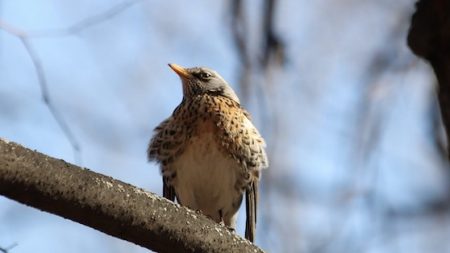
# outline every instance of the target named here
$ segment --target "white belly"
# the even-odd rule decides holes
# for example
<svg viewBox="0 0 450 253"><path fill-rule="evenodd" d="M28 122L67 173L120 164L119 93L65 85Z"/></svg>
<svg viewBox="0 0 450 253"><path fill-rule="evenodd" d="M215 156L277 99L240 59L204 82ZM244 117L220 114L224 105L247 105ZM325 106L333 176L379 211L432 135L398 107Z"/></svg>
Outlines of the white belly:
<svg viewBox="0 0 450 253"><path fill-rule="evenodd" d="M224 220L227 225L233 226L234 220L237 213L236 201L240 202L241 194L235 187L239 169L238 163L231 158L223 154L218 148L212 133L206 133L192 137L189 144L181 156L173 162L173 167L176 171L176 177L173 182L173 185L180 203L194 210L200 210L206 215L212 218L217 222L221 222L220 211L225 216Z"/></svg>

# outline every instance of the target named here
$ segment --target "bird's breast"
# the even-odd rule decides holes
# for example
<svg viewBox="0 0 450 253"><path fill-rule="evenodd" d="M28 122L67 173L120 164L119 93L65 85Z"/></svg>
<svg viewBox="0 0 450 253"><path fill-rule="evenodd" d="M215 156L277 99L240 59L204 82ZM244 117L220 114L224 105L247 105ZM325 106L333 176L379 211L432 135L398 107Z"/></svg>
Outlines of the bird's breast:
<svg viewBox="0 0 450 253"><path fill-rule="evenodd" d="M204 139L208 141L210 141L207 136L203 136L206 134L207 134L211 133L213 135L217 134L217 127L212 120L199 120L199 121L195 130L195 137L197 137L197 139Z"/></svg>
<svg viewBox="0 0 450 253"><path fill-rule="evenodd" d="M239 196L240 192L236 192L235 187L240 168L239 164L221 149L216 140L214 125L206 121L198 125L197 134L191 137L182 155L174 162L173 167L176 171L176 178L173 183L177 196L182 204L194 209L202 210L206 214L215 216L217 211L221 208L231 207Z"/></svg>

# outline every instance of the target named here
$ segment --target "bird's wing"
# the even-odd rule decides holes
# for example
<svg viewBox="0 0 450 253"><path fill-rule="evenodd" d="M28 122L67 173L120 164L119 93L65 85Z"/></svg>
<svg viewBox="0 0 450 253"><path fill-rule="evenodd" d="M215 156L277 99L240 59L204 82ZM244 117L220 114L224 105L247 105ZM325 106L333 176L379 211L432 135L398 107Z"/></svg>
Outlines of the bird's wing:
<svg viewBox="0 0 450 253"><path fill-rule="evenodd" d="M170 117L155 128L155 133L149 144L147 151L148 159L150 161L154 160L160 163L163 182L163 196L171 201L175 200L176 196L174 188L169 184L170 180L174 175L174 171L170 169L170 165L179 154L181 154L183 147L183 128L173 122L174 121L173 117Z"/></svg>
<svg viewBox="0 0 450 253"><path fill-rule="evenodd" d="M258 186L259 182L260 181L256 180L252 182L251 182L249 186L246 190L246 219L245 238L250 241L254 243L256 229L257 215L258 193Z"/></svg>
<svg viewBox="0 0 450 253"><path fill-rule="evenodd" d="M249 114L236 102L224 97L215 97L216 101L215 105L218 105L214 108L216 116L216 124L221 132L219 135L222 147L238 162L248 171L257 171L268 167L268 161L265 149L265 142L256 128L250 120ZM255 173L259 177L259 173Z"/></svg>
<svg viewBox="0 0 450 253"><path fill-rule="evenodd" d="M161 123L156 127L154 131L154 135L150 141L147 151L148 159L150 161L156 161L162 165L161 168L163 172L166 167L174 161L182 152L186 144L187 132L190 131L190 128L184 126L182 121L181 123L178 118L170 117Z"/></svg>
<svg viewBox="0 0 450 253"><path fill-rule="evenodd" d="M165 133L167 128L169 128L170 122L173 119L169 118L159 124L154 130L154 134L152 138L149 143L147 151L147 156L149 161L153 161L162 162L163 158L163 154L166 153L163 147L163 143L168 139L166 134Z"/></svg>

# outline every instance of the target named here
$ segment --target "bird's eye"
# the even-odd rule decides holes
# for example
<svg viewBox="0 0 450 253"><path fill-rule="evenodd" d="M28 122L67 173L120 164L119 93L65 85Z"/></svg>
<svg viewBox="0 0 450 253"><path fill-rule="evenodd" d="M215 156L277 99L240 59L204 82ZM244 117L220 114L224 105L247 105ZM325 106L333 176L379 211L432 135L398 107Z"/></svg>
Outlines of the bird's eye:
<svg viewBox="0 0 450 253"><path fill-rule="evenodd" d="M213 75L207 72L200 72L199 74L198 72L198 77L201 79L208 79Z"/></svg>

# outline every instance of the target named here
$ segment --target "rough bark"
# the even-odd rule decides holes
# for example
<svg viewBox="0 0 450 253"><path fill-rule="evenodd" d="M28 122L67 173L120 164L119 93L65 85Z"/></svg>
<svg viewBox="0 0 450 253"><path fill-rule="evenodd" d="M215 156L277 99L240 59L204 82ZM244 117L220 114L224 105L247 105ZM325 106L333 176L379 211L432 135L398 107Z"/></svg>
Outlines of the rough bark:
<svg viewBox="0 0 450 253"><path fill-rule="evenodd" d="M70 219L108 234L137 244L143 247L159 252L264 252L240 237L202 215L173 203L156 195L114 179L45 155L23 147L17 144L0 139L0 194L27 205Z"/></svg>
<svg viewBox="0 0 450 253"><path fill-rule="evenodd" d="M408 37L408 45L415 54L429 61L435 72L438 82L438 97L441 113L447 136L447 147L450 143L450 0L422 0L417 2L416 7L416 11L412 17L411 26ZM450 154L447 149L447 153L450 159Z"/></svg>

